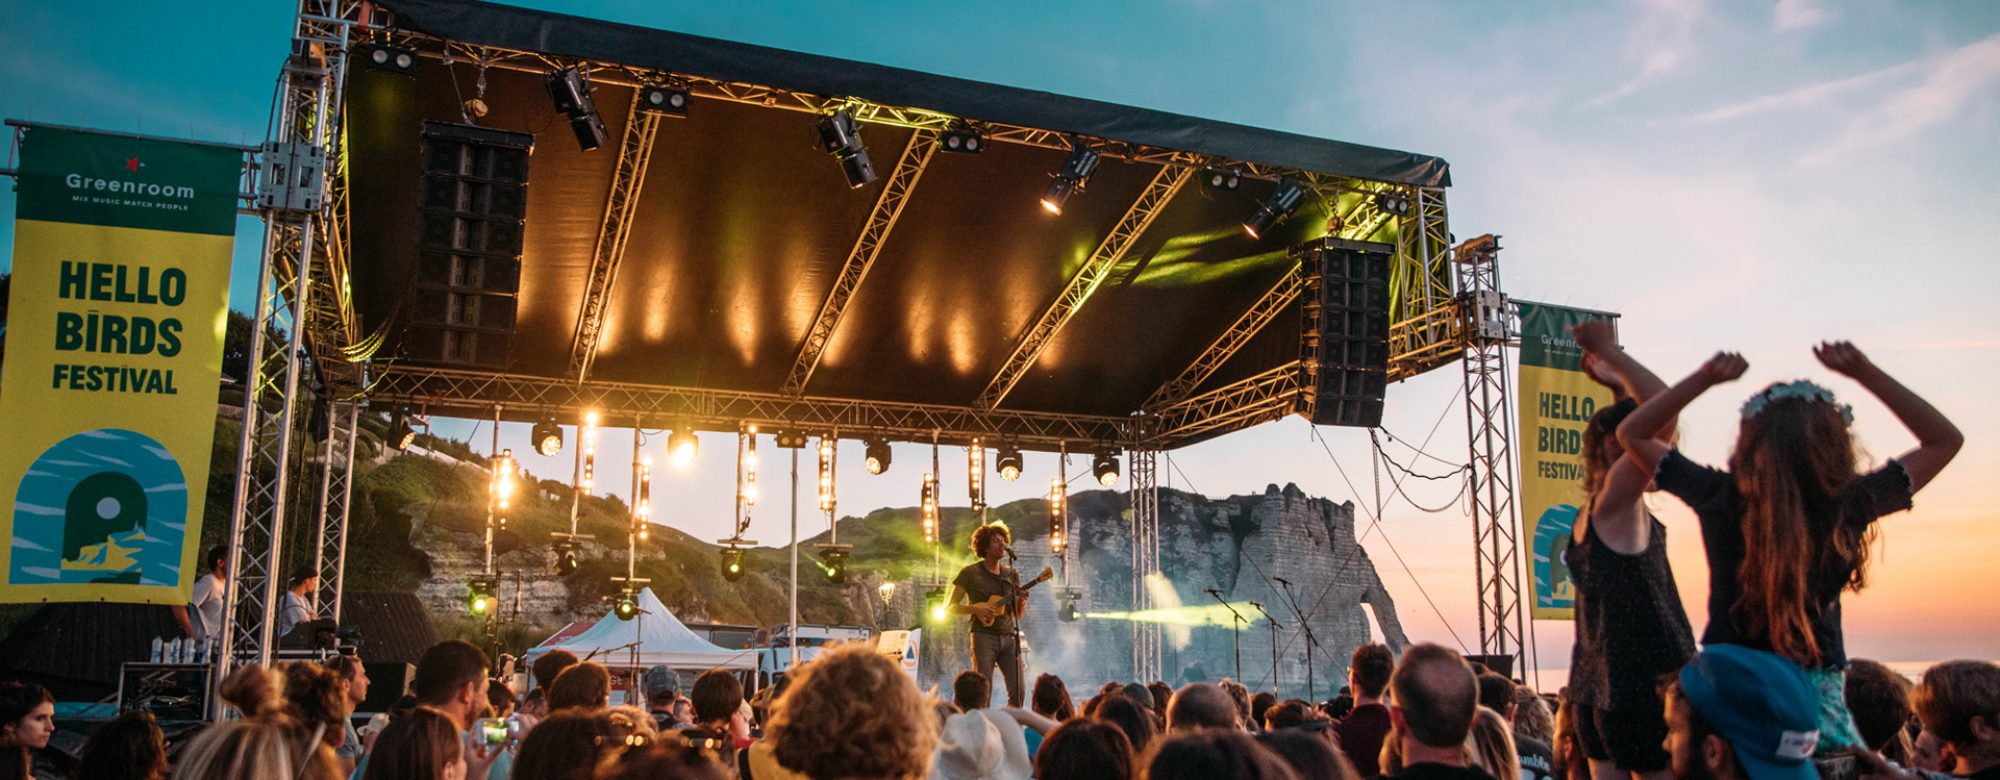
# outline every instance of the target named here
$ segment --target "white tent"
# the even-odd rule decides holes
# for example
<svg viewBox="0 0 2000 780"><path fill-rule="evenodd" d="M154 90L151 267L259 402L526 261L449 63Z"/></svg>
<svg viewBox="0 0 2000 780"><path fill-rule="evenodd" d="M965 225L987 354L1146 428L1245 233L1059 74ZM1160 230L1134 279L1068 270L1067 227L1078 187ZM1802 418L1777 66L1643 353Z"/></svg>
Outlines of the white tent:
<svg viewBox="0 0 2000 780"><path fill-rule="evenodd" d="M754 650L731 650L722 648L700 638L676 618L649 588L644 588L634 597L640 611L632 620L620 620L614 612L607 612L597 623L578 635L530 649L527 654L530 660L556 648L567 650L582 658L616 668L635 664L641 667L661 665L677 669L756 669L758 660Z"/></svg>

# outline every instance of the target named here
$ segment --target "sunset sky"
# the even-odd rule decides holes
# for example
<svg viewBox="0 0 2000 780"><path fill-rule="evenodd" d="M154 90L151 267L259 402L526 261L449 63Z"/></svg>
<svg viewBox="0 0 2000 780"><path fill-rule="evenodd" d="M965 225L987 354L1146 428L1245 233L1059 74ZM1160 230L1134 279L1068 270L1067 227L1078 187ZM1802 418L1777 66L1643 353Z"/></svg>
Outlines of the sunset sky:
<svg viewBox="0 0 2000 780"><path fill-rule="evenodd" d="M1453 3L1233 3L1175 0L1151 3L529 3L554 10L1437 155L1452 162L1451 224L1458 237L1502 233L1505 291L1518 298L1621 312L1624 343L1671 382L1719 347L1744 352L1750 374L1696 402L1683 419L1683 447L1698 460L1721 463L1732 443L1737 404L1768 381L1813 376L1854 404L1859 438L1874 463L1914 444L1877 401L1816 365L1807 349L1819 338L1852 338L1880 364L1937 404L1965 431L1967 448L1906 514L1887 518L1872 587L1847 601L1849 654L1882 659L2000 658L2000 490L2000 416L1987 407L2000 378L2000 7L2000 3L1729 3L1668 0L1547 7ZM154 4L74 2L10 6L0 44L0 117L231 142L259 143L292 18L282 1L200 9ZM1457 645L1477 642L1470 528L1462 507L1431 515L1389 495L1378 526L1367 436L1357 429L1313 429L1296 417L1171 453L1170 484L1217 497L1294 481L1311 494L1357 502L1368 548L1412 637ZM1391 387L1385 429L1443 459L1464 462L1466 424L1455 366ZM732 442L714 435L697 470L661 476L668 522L709 540L726 534ZM919 448L900 447L890 476L866 478L855 443L844 461L842 505L855 512L916 499ZM1700 624L1705 573L1692 516L1671 498L1658 498L1684 598ZM232 306L249 306L259 225L241 220ZM1541 666L1567 666L1569 624L1537 624ZM1031 496L1054 465L1051 456L1028 456L1029 480L995 484L1000 501ZM0 270L11 264L13 192L0 194ZM1421 505L1446 504L1456 487L1412 480L1404 489ZM607 464L627 457L630 431L607 431L601 450ZM752 534L766 542L783 537L780 511L762 511ZM1391 445L1395 459L1429 474L1452 468ZM539 475L566 478L568 452L555 461L527 460ZM488 430L459 422L440 429L486 446ZM526 451L526 428L507 427L503 446Z"/></svg>

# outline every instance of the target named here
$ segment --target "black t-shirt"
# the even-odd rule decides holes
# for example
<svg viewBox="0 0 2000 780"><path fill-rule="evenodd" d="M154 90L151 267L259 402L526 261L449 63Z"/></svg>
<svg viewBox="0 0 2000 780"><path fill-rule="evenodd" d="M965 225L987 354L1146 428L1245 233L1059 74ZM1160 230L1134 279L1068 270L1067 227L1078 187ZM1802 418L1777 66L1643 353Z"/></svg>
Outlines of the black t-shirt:
<svg viewBox="0 0 2000 780"><path fill-rule="evenodd" d="M1402 772L1383 776L1395 780L1496 780L1479 768L1470 766L1464 767L1455 767L1433 763L1420 763L1405 767Z"/></svg>
<svg viewBox="0 0 2000 780"><path fill-rule="evenodd" d="M1731 473L1694 463L1674 449L1660 462L1654 478L1659 488L1680 497L1699 517L1709 570L1709 621L1702 635L1702 644L1736 644L1767 651L1773 650L1769 635L1754 635L1734 621L1730 610L1742 595L1737 573L1746 554L1742 528L1743 499ZM1882 516L1911 508L1912 484L1901 463L1891 460L1884 466L1855 480L1830 501L1805 510L1821 522L1867 525ZM1808 585L1821 606L1809 617L1824 668L1842 667L1846 664L1840 599L1849 571L1811 571Z"/></svg>
<svg viewBox="0 0 2000 780"><path fill-rule="evenodd" d="M1341 748L1355 767L1359 776L1364 778L1373 777L1380 773L1379 760L1382 744L1392 725L1392 717L1386 706L1379 704L1358 705L1333 727Z"/></svg>
<svg viewBox="0 0 2000 780"><path fill-rule="evenodd" d="M1520 780L1555 780L1552 750L1548 744L1536 739L1516 733L1514 737L1520 764Z"/></svg>
<svg viewBox="0 0 2000 780"><path fill-rule="evenodd" d="M1659 715L1663 707L1657 688L1659 678L1682 667L1694 651L1692 634L1666 554L1666 527L1648 513L1649 536L1647 548L1635 555L1621 554L1602 541L1595 520L1586 523L1583 540L1569 546L1563 554L1576 587L1575 610L1575 638L1570 677L1570 694L1575 700L1601 710Z"/></svg>
<svg viewBox="0 0 2000 780"><path fill-rule="evenodd" d="M1000 606L1011 608L1008 600L1018 589L1018 575L1014 569L1003 564L997 575L986 570L983 562L974 562L961 570L951 583L965 591L971 604L985 603L992 596L1001 596ZM1001 634L1011 634L1014 630L1014 622L1010 614L1003 613L989 626L982 624L976 619L970 621L971 630L976 633Z"/></svg>

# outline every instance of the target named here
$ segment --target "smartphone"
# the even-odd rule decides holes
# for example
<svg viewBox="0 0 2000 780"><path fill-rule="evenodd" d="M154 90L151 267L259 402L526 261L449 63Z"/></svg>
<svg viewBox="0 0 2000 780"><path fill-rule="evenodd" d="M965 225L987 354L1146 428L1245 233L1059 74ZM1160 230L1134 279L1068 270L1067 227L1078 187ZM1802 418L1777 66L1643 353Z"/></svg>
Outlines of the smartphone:
<svg viewBox="0 0 2000 780"><path fill-rule="evenodd" d="M474 738L487 745L504 745L509 741L510 730L506 721L502 719L492 718L482 718L476 722L474 730Z"/></svg>

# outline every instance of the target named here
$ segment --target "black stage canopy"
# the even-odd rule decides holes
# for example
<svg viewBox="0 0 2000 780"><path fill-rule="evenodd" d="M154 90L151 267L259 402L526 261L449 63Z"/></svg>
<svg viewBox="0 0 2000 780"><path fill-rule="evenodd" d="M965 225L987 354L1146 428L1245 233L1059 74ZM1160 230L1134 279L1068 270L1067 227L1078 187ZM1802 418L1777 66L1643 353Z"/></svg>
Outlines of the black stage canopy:
<svg viewBox="0 0 2000 780"><path fill-rule="evenodd" d="M1174 403L1296 365L1301 344L1297 291L1270 305L1300 270L1287 248L1328 235L1330 216L1341 219L1340 237L1395 243L1411 218L1382 214L1381 197L1433 198L1439 223L1449 168L1437 158L930 74L467 0L391 0L380 5L364 39L418 53L407 72L350 53L344 99L344 147L333 171L344 198L354 333L379 335L370 396L453 415L525 418L592 407L725 430L745 421L907 435L925 430L1015 438L1030 448L1089 438L1168 447L1272 418L1268 409L1185 438L1131 424ZM413 355L408 337L420 243L421 138L426 121L533 134L516 312L504 365L455 367ZM814 121L838 108L854 116L880 179L855 190L820 143ZM546 86L549 73L581 66L609 141L583 152ZM1104 160L1057 216L1038 200L1075 143L1089 144ZM636 140L634 98L647 84L688 90L687 116L654 119L648 137ZM1285 177L1309 190L1297 211L1254 240L1240 227ZM917 153L951 128L984 132L982 154ZM1205 357L1216 366L1189 391L1161 393ZM1274 311L1247 339L1223 339L1260 305ZM1201 172L1221 168L1241 173L1241 189L1210 188ZM1397 258L1433 278L1445 271L1403 251ZM481 118L463 108L474 97L491 109Z"/></svg>

